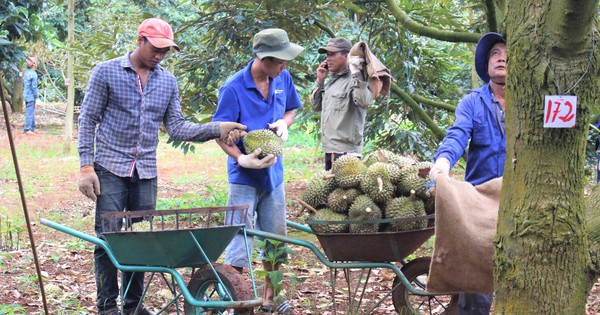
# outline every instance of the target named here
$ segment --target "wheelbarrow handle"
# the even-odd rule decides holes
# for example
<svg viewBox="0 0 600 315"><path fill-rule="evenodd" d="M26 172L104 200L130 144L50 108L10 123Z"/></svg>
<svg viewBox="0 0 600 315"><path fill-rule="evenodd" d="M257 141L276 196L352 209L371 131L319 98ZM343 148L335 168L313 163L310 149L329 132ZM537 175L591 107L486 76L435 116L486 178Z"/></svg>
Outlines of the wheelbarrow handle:
<svg viewBox="0 0 600 315"><path fill-rule="evenodd" d="M108 243L101 239L79 231L52 221L43 218L39 220L42 224L57 230L71 235L89 242L99 246L105 249L105 250L109 249Z"/></svg>
<svg viewBox="0 0 600 315"><path fill-rule="evenodd" d="M286 225L291 228L301 231L309 233L314 234L311 228L305 225L301 224L291 221L286 221Z"/></svg>

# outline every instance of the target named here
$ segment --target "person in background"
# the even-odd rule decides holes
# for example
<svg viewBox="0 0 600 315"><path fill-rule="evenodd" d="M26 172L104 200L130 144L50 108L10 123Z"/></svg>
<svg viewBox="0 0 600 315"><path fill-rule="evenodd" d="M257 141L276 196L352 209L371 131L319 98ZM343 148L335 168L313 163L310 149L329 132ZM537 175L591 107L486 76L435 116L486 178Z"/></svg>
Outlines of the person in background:
<svg viewBox="0 0 600 315"><path fill-rule="evenodd" d="M597 162L595 167L596 171L596 183L600 182L600 137L600 133L599 133L596 138L595 143L595 154L597 157ZM594 126L597 128L600 128L600 118L599 116L598 121Z"/></svg>
<svg viewBox="0 0 600 315"><path fill-rule="evenodd" d="M270 128L284 141L288 139L288 127L294 122L295 110L302 105L289 72L286 68L286 62L295 59L304 49L298 45L290 42L286 31L274 28L260 31L253 37L253 52L255 56L244 68L236 73L224 83L219 92L217 109L212 121L235 121L247 125L249 131ZM249 227L276 234L286 235L286 208L282 156L278 158L270 154L259 160L259 148L254 152L246 152L241 142L233 147L219 141L221 147L228 156L228 177L229 185L227 206L250 205L245 219L234 215L234 224L245 224ZM226 249L225 262L240 271L249 266L245 243L243 235L237 235ZM281 314L288 314L293 311L287 301L274 305L274 291L270 278L266 276L264 288L262 311L267 312L277 311ZM279 264L273 264L263 259L263 267L267 272L279 269ZM268 242L261 254L261 258L265 257L265 251L274 251L273 245ZM251 250L255 244L250 237L248 241ZM285 256L277 260L285 260Z"/></svg>
<svg viewBox="0 0 600 315"><path fill-rule="evenodd" d="M27 59L26 62L28 69L25 71L23 79L23 95L26 106L26 111L24 129L24 133L27 135L32 135L38 132L36 131L35 112L35 108L36 102L39 97L38 92L38 77L36 70L38 63L37 57L33 56Z"/></svg>
<svg viewBox="0 0 600 315"><path fill-rule="evenodd" d="M363 136L366 119L367 106L374 101L373 93L369 90L367 82L361 73L363 58L353 57L350 61L348 55L352 47L351 42L344 38L335 38L330 40L326 46L318 49L318 53L326 55L326 60L319 64L317 71L316 87L312 91L310 100L313 110L322 112L321 116L322 150L325 155L325 171L330 170L335 160L341 156L347 154L361 157L364 143ZM332 72L330 78L325 82L328 72Z"/></svg>
<svg viewBox="0 0 600 315"><path fill-rule="evenodd" d="M118 211L152 210L156 209L157 187L157 173L156 156L159 128L162 122L172 140L199 141L219 139L224 146L231 145L245 134L246 126L233 122L198 124L186 122L182 114L176 78L159 64L171 49L180 50L173 40L173 31L168 23L158 18L151 18L142 22L138 27L137 48L123 56L99 64L93 69L82 105L79 119L78 147L80 158L80 177L78 182L79 190L86 196L96 202L95 231L98 237L103 238L102 233L114 231L115 226L101 220L101 215ZM118 287L117 270L111 262L106 252L98 246L94 251L94 266L97 290L97 306L99 315L146 315L151 314L140 302L143 289L144 273L123 272L123 286L132 281L127 294L122 301L122 314L117 307ZM123 223L119 221L116 229L120 230Z"/></svg>
<svg viewBox="0 0 600 315"><path fill-rule="evenodd" d="M502 177L504 168L506 153L505 108L506 59L506 40L499 34L491 32L482 36L477 45L475 55L475 65L478 75L486 84L463 98L456 109L454 125L448 129L447 134L434 156L435 162L430 172L429 176L432 183L449 177L450 168L463 156L468 145L468 151L465 175L465 180L474 185L481 184L495 178ZM493 293L470 294L463 293L459 295L459 314L489 314L493 298Z"/></svg>

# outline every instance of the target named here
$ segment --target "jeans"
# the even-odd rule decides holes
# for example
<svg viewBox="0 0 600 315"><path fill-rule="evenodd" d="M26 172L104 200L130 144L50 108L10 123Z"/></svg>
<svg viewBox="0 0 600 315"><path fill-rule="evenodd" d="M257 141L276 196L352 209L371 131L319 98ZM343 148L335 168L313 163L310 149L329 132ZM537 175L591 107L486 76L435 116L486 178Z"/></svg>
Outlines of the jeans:
<svg viewBox="0 0 600 315"><path fill-rule="evenodd" d="M263 231L278 234L283 236L287 235L286 224L286 210L284 182L276 187L275 190L270 192L258 189L251 186L229 183L229 192L227 206L249 205L245 223L247 228L253 228ZM237 267L249 267L249 263L243 234L237 234L227 247L226 252L225 263ZM237 211L233 218L233 224L241 224L243 220ZM253 237L248 237L248 246L251 251L254 246L254 241ZM267 244L266 251L273 249L272 245ZM288 256L284 254L277 258L284 259ZM229 223L229 212L226 219ZM264 252L262 251L259 255L264 256Z"/></svg>
<svg viewBox="0 0 600 315"><path fill-rule="evenodd" d="M26 111L24 128L24 132L33 131L37 130L36 129L35 116L35 100L33 101L26 102Z"/></svg>
<svg viewBox="0 0 600 315"><path fill-rule="evenodd" d="M459 306L458 315L489 315L493 299L493 293L481 293L475 294L459 293Z"/></svg>
<svg viewBox="0 0 600 315"><path fill-rule="evenodd" d="M598 158L597 163L595 169L596 167L596 183L600 182L600 155L598 155Z"/></svg>
<svg viewBox="0 0 600 315"><path fill-rule="evenodd" d="M132 177L120 177L113 174L100 165L94 164L95 170L99 178L101 193L97 198L95 224L95 233L100 239L105 239L102 235L103 229L102 224L104 223L104 231L115 230L114 223L112 226L107 222L101 222L101 214L119 211L152 210L156 209L157 183L157 178L149 179L140 179L136 170ZM99 311L116 308L116 302L119 292L117 274L117 268L113 265L104 249L96 245L94 254L97 295L97 307ZM144 284L144 273L139 272L135 273L123 272L121 283L125 288L132 278L131 285L123 302L123 307L127 309L135 307L140 301ZM116 230L122 229L122 222L118 221Z"/></svg>

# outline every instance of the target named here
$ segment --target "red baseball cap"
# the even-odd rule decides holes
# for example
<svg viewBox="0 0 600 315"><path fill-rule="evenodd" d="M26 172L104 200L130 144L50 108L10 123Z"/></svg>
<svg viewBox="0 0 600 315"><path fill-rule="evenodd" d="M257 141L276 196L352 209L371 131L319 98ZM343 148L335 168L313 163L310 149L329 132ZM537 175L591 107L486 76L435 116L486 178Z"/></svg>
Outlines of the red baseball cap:
<svg viewBox="0 0 600 315"><path fill-rule="evenodd" d="M150 18L143 21L138 28L138 37L146 37L151 44L155 47L160 48L172 47L179 52L181 50L173 40L173 32L171 26L165 21L161 19L157 18Z"/></svg>

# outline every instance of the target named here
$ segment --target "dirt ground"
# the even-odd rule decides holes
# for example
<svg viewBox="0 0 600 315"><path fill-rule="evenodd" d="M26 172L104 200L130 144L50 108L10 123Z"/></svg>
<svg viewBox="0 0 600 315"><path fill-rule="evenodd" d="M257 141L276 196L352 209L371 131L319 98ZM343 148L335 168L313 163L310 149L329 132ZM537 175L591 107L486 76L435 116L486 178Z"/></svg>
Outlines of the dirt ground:
<svg viewBox="0 0 600 315"><path fill-rule="evenodd" d="M93 229L94 205L77 191L78 165L77 156L72 154L67 157L40 157L31 162L31 158L22 158L29 164L20 164L25 190L28 195L26 199L39 261L44 279L44 288L50 314L95 314L95 286L93 272L93 248L91 244L39 224L41 217L54 220L80 231L92 235ZM318 261L314 254L304 247L292 246L294 252L289 265L285 266L284 295L300 314L334 314L331 302L332 285L331 270ZM12 244L13 248L0 253L0 315L11 304L20 305L25 310L5 314L43 314L42 300L36 276L36 270L26 230L22 227L19 245ZM190 183L174 180L186 174L187 170L204 170L206 178L217 177L225 171L225 157L209 161L200 158L183 159L180 150L161 143L159 150L174 158L159 160L159 198L177 198L190 193L210 195L203 182ZM15 144L20 147L51 148L63 143L60 116L38 110L38 134L31 136L22 134L23 114L11 115L13 137ZM366 290L366 304L372 303L390 292L395 275L387 269L379 270L375 269ZM0 171L0 212L10 209L22 209L16 180L10 173ZM150 289L150 294L145 303L152 311L159 311L171 297L170 291L161 279L154 277ZM335 293L338 313L348 307L344 300L353 289L348 290L343 282L343 274L337 276ZM589 297L587 314L600 314L599 285L598 282ZM305 182L286 182L287 200L295 200L305 188ZM28 183L40 172L48 172L57 169L61 170L52 180L34 187ZM288 220L302 222L307 214L294 203L288 202ZM371 314L395 314L392 298L387 297ZM2 122L0 126L0 150L6 152L10 150L4 118L1 114ZM291 234L291 236L318 244L314 236L302 234ZM301 284L289 280L292 276L306 279ZM421 248L416 255L427 255L430 249ZM185 279L189 279L190 270L180 270ZM164 314L178 314L172 305ZM2 159L0 163L12 163L12 160ZM8 236L3 232L3 245ZM215 146L212 142L201 146ZM256 262L253 269L261 269ZM13 211L22 215L22 210ZM18 154L27 154L24 150Z"/></svg>

